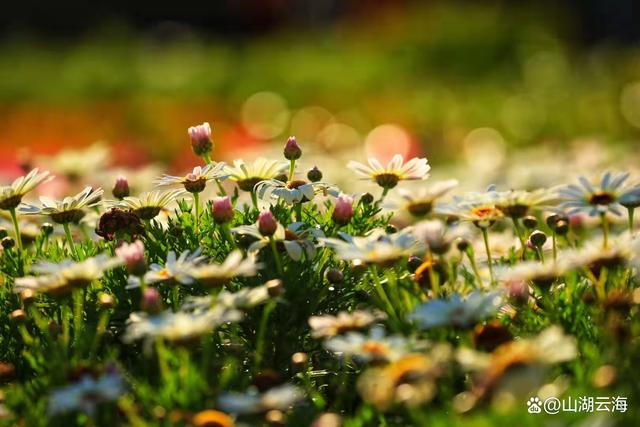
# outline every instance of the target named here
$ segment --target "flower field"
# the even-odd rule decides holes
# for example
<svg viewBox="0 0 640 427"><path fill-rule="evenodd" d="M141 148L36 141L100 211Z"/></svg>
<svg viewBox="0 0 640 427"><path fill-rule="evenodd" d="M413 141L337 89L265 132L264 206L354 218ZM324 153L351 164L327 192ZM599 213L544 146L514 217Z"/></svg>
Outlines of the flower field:
<svg viewBox="0 0 640 427"><path fill-rule="evenodd" d="M290 136L277 156L226 163L212 159L212 127L207 123L189 128L183 140L201 160L188 174L175 176L151 170L118 170L96 165L95 147L74 153L72 165L64 162L66 153L42 159L38 167L0 188L1 240L0 425L197 426L289 425L293 426L454 425L486 426L508 421L516 425L633 425L640 378L635 364L640 356L638 320L640 245L633 214L640 201L638 171L579 176L560 158L556 169L546 161L537 178L514 175L533 155L492 176L455 176L423 157L342 160L318 155L306 160L305 146ZM60 197L35 196L56 191Z"/></svg>

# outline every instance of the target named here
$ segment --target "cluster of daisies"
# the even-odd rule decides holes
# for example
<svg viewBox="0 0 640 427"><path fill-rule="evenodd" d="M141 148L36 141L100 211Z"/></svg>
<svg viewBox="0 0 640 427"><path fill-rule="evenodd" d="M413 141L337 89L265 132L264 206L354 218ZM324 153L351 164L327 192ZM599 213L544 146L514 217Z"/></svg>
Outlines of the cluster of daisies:
<svg viewBox="0 0 640 427"><path fill-rule="evenodd" d="M626 173L605 173L595 181L581 176L575 183L530 190L497 189L449 195L459 185L455 179L431 183L428 159L394 156L386 165L375 159L346 164L352 175L380 188L376 191L350 193L325 180L319 166L300 172L301 148L294 136L285 141L282 160L216 162L211 159L213 145L209 123L188 129L193 150L204 162L183 176L157 175L150 190L131 194L132 182L123 175L112 180L110 194L92 184L72 195L25 200L29 194L56 183L52 174L37 168L0 189L1 286L0 303L6 321L0 332L0 381L0 425L116 425L170 425L223 426L264 424L329 426L377 424L426 425L436 417L475 417L490 405L505 413L524 414L529 396L560 396L578 386L582 390L624 387L635 380L626 363L637 355L637 329L632 322L640 302L636 273L640 265L640 240L635 232L634 211L640 204L640 186ZM86 162L79 158L60 169L67 189L79 185Z"/></svg>

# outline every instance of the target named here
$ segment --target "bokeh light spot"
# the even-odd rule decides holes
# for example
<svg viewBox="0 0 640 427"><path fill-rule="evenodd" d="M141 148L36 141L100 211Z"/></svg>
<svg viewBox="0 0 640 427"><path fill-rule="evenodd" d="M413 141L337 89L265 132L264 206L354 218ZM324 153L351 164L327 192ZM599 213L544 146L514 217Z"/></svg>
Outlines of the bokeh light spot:
<svg viewBox="0 0 640 427"><path fill-rule="evenodd" d="M406 130L399 126L394 124L383 124L370 131L365 140L365 150L367 157L374 157L384 163L388 161L396 154L401 154L406 158L413 150L413 143L410 135Z"/></svg>
<svg viewBox="0 0 640 427"><path fill-rule="evenodd" d="M259 92L249 97L242 106L242 122L249 134L260 139L269 139L274 138L283 133L289 124L290 114L286 100L281 95L271 92Z"/></svg>
<svg viewBox="0 0 640 427"><path fill-rule="evenodd" d="M467 163L474 169L481 171L490 171L500 166L504 160L505 156L505 141L502 135L496 130L492 128L478 128L471 131L465 138L463 144L464 156Z"/></svg>

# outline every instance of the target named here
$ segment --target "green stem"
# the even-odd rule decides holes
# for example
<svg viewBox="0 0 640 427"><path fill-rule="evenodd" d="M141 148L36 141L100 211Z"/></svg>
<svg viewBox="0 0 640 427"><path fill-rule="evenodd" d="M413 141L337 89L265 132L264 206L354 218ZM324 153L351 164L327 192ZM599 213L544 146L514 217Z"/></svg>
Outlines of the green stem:
<svg viewBox="0 0 640 427"><path fill-rule="evenodd" d="M553 231L552 234L552 239L553 257L554 263L557 262L557 240L555 231Z"/></svg>
<svg viewBox="0 0 640 427"><path fill-rule="evenodd" d="M222 234L225 238L229 244L232 249L236 249L236 244L230 231L228 224L224 223L226 224L220 224L220 229Z"/></svg>
<svg viewBox="0 0 640 427"><path fill-rule="evenodd" d="M256 210L258 210L257 196L256 192L252 190L251 192L250 192L253 205Z"/></svg>
<svg viewBox="0 0 640 427"><path fill-rule="evenodd" d="M290 162L289 172L288 181L292 181L293 179L294 174L295 170L295 165L296 161L292 159Z"/></svg>
<svg viewBox="0 0 640 427"><path fill-rule="evenodd" d="M481 227L483 238L487 256L487 261L489 269L490 274L491 284L495 284L494 278L491 254L487 227Z"/></svg>
<svg viewBox="0 0 640 427"><path fill-rule="evenodd" d="M275 261L278 274L280 279L284 279L284 272L281 258L279 252L278 252L275 239L272 238L274 237L269 237L270 243L271 248L274 256Z"/></svg>
<svg viewBox="0 0 640 427"><path fill-rule="evenodd" d="M173 286L172 291L172 305L174 312L177 311L178 307L179 289L178 285L177 284Z"/></svg>
<svg viewBox="0 0 640 427"><path fill-rule="evenodd" d="M384 187L380 198L377 203L378 203L378 205L382 203L384 200L387 194L388 194L389 188L385 187Z"/></svg>
<svg viewBox="0 0 640 427"><path fill-rule="evenodd" d="M16 242L19 250L22 251L23 247L22 239L20 234L19 225L16 213L15 208L11 209L10 208L10 212L16 237Z"/></svg>
<svg viewBox="0 0 640 427"><path fill-rule="evenodd" d="M207 165L212 163L211 157L209 152L207 152L202 155L202 157L203 159Z"/></svg>
<svg viewBox="0 0 640 427"><path fill-rule="evenodd" d="M526 250L526 244L524 238L523 238L520 226L516 217L511 217L513 224L514 230L521 244L522 249L523 253L523 257Z"/></svg>
<svg viewBox="0 0 640 427"><path fill-rule="evenodd" d="M466 251L467 256L470 262L471 267L473 271L479 286L482 287L483 285L482 279L478 270L473 249L470 245Z"/></svg>
<svg viewBox="0 0 640 427"><path fill-rule="evenodd" d="M438 298L440 291L439 277L437 277L435 270L435 266L432 253L429 249L427 252L427 258L430 265L429 268L429 277L431 284L433 295L434 298Z"/></svg>
<svg viewBox="0 0 640 427"><path fill-rule="evenodd" d="M628 210L629 232L633 232L634 224L634 212L635 208L633 207L629 207Z"/></svg>
<svg viewBox="0 0 640 427"><path fill-rule="evenodd" d="M392 304L379 278L376 266L372 265L370 271L371 275L373 279L376 291L379 297L385 306L387 313L390 317L399 327L400 325L400 321L397 314L395 309Z"/></svg>
<svg viewBox="0 0 640 427"><path fill-rule="evenodd" d="M255 364L255 371L258 372L260 368L264 354L265 336L267 327L268 319L271 313L275 307L276 301L272 300L265 306L262 315L258 329L257 334L256 341Z"/></svg>
<svg viewBox="0 0 640 427"><path fill-rule="evenodd" d="M199 226L200 206L200 198L199 193L195 192L197 193L193 193L194 206L195 214L195 224L196 234L199 230Z"/></svg>
<svg viewBox="0 0 640 427"><path fill-rule="evenodd" d="M606 213L602 213L604 214L600 214L601 218L601 223L603 231L603 248L607 250L608 244L609 226L608 221L606 217Z"/></svg>
<svg viewBox="0 0 640 427"><path fill-rule="evenodd" d="M68 222L64 222L63 226L65 233L70 249L70 250L75 257L79 260L79 255L78 253L71 234L70 227Z"/></svg>
<svg viewBox="0 0 640 427"><path fill-rule="evenodd" d="M298 222L302 222L302 203L299 203L295 205L296 218Z"/></svg>
<svg viewBox="0 0 640 427"><path fill-rule="evenodd" d="M227 194L224 188L218 179L214 180L217 186L219 191L219 195L222 196L226 196Z"/></svg>

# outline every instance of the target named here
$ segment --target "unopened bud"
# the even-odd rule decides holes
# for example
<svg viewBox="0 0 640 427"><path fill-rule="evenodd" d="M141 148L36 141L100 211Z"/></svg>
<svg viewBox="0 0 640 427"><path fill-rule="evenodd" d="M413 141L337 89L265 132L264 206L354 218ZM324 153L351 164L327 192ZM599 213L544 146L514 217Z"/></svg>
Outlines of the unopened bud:
<svg viewBox="0 0 640 427"><path fill-rule="evenodd" d="M284 285L281 279L273 279L271 280L270 280L265 284L268 292L271 297L277 297L283 294L284 292Z"/></svg>
<svg viewBox="0 0 640 427"><path fill-rule="evenodd" d="M528 229L533 229L537 226L538 222L536 217L531 215L523 218L523 222L524 226Z"/></svg>
<svg viewBox="0 0 640 427"><path fill-rule="evenodd" d="M213 145L211 139L211 128L208 122L203 123L203 124L191 127L188 128L188 133L190 138L193 151L197 156L202 156L206 155L212 151Z"/></svg>
<svg viewBox="0 0 640 427"><path fill-rule="evenodd" d="M362 195L360 199L361 203L365 205L370 205L374 200L374 196L370 193L367 192Z"/></svg>
<svg viewBox="0 0 640 427"><path fill-rule="evenodd" d="M326 275L327 280L332 284L337 284L341 283L344 279L343 273L339 270L335 268L330 268L332 269L327 270Z"/></svg>
<svg viewBox="0 0 640 427"><path fill-rule="evenodd" d="M229 196L225 196L223 197L217 197L213 199L212 208L212 214L214 221L218 224L222 224L230 222L234 216L234 209L231 200Z"/></svg>
<svg viewBox="0 0 640 427"><path fill-rule="evenodd" d="M296 160L300 158L302 154L301 148L298 144L296 139L294 136L290 136L287 141L284 148L283 152L286 159L291 160Z"/></svg>
<svg viewBox="0 0 640 427"><path fill-rule="evenodd" d="M345 225L349 223L354 214L353 205L353 199L348 196L343 194L338 197L335 204L334 210L332 214L332 218L337 224L341 225Z"/></svg>
<svg viewBox="0 0 640 427"><path fill-rule="evenodd" d="M159 291L155 288L148 288L144 290L142 295L140 304L143 311L150 313L157 313L163 310L163 306L162 299Z"/></svg>
<svg viewBox="0 0 640 427"><path fill-rule="evenodd" d="M315 166L309 170L307 174L307 178L312 182L317 182L322 180L323 175L319 168Z"/></svg>
<svg viewBox="0 0 640 427"><path fill-rule="evenodd" d="M423 262L419 257L411 255L408 259L407 266L410 273L414 273L417 269L417 268L421 266Z"/></svg>
<svg viewBox="0 0 640 427"><path fill-rule="evenodd" d="M99 306L103 309L108 309L112 308L115 304L115 301L112 295L105 293L101 293L98 300Z"/></svg>
<svg viewBox="0 0 640 427"><path fill-rule="evenodd" d="M54 225L48 222L46 222L42 224L41 228L41 232L45 235L47 236L52 234L54 230Z"/></svg>
<svg viewBox="0 0 640 427"><path fill-rule="evenodd" d="M470 244L470 243L467 239L461 238L459 238L456 243L456 246L459 251L464 252L469 248Z"/></svg>
<svg viewBox="0 0 640 427"><path fill-rule="evenodd" d="M6 236L0 240L0 243L4 249L8 249L6 250L13 248L15 245L15 241L12 237L8 236Z"/></svg>
<svg viewBox="0 0 640 427"><path fill-rule="evenodd" d="M129 273L138 276L142 276L147 270L147 266L144 251L144 245L139 239L130 244L124 243L117 248L116 247L115 253L124 263Z"/></svg>
<svg viewBox="0 0 640 427"><path fill-rule="evenodd" d="M118 199L122 199L130 195L130 190L127 178L123 176L121 176L116 179L112 192L113 196Z"/></svg>
<svg viewBox="0 0 640 427"><path fill-rule="evenodd" d="M264 236L268 237L273 235L277 230L278 224L271 211L265 210L260 213L258 217L258 228L260 233Z"/></svg>
<svg viewBox="0 0 640 427"><path fill-rule="evenodd" d="M2 239L8 236L8 233L6 228L2 227L0 227L0 239Z"/></svg>
<svg viewBox="0 0 640 427"><path fill-rule="evenodd" d="M31 304L35 299L36 294L35 293L32 289L24 289L24 290L20 292L20 297L24 304L27 305Z"/></svg>
<svg viewBox="0 0 640 427"><path fill-rule="evenodd" d="M555 232L559 235L565 235L568 233L569 229L569 222L565 220L560 220L556 223Z"/></svg>
<svg viewBox="0 0 640 427"><path fill-rule="evenodd" d="M10 315L10 319L15 322L17 323L21 323L22 322L26 319L26 315L25 311L21 309L18 309L13 311Z"/></svg>
<svg viewBox="0 0 640 427"><path fill-rule="evenodd" d="M287 421L287 417L283 412L279 410L274 409L268 411L265 415L265 420L269 425L276 426L285 425Z"/></svg>
<svg viewBox="0 0 640 427"><path fill-rule="evenodd" d="M541 230L537 230L533 232L530 234L529 239L534 246L540 248L538 247L542 247L545 243L547 239L547 237L544 232L540 231Z"/></svg>
<svg viewBox="0 0 640 427"><path fill-rule="evenodd" d="M291 360L293 368L298 371L302 370L306 366L309 361L309 355L306 353L302 352L298 352L294 354L293 353Z"/></svg>
<svg viewBox="0 0 640 427"><path fill-rule="evenodd" d="M560 219L560 215L559 215L555 213L550 213L545 219L545 221L548 227L552 229L556 228L555 227L556 222Z"/></svg>

